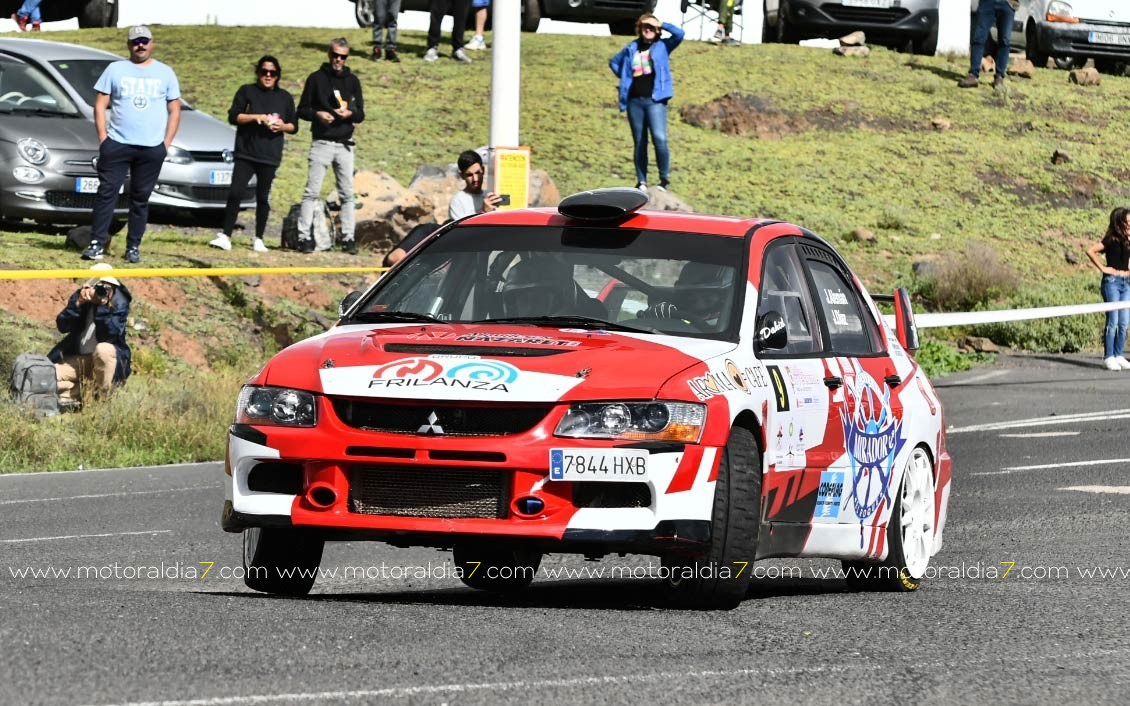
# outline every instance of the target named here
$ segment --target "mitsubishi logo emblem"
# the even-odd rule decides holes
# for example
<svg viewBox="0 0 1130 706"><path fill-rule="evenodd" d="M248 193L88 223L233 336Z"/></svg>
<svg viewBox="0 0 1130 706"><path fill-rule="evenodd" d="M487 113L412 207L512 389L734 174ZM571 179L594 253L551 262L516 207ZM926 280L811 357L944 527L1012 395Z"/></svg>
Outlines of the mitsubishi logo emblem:
<svg viewBox="0 0 1130 706"><path fill-rule="evenodd" d="M421 425L416 433L425 434L432 434L441 435L445 433L441 425L436 424L438 417L434 411L429 414L427 420L427 424Z"/></svg>

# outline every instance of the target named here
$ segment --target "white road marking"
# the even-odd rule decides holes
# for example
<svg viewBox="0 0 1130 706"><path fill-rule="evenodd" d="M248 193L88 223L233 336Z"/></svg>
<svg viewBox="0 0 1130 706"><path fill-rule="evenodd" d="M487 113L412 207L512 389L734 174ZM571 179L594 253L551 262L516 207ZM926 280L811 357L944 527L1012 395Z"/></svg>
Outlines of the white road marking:
<svg viewBox="0 0 1130 706"><path fill-rule="evenodd" d="M1056 432L1044 432L1028 433L1006 434L1000 434L1000 438L1018 438L1022 439L1029 438L1048 438L1070 436L1077 436L1082 432L1076 431L1060 431Z"/></svg>
<svg viewBox="0 0 1130 706"><path fill-rule="evenodd" d="M68 496L0 501L0 506L8 505L43 502L55 502L71 500L147 495L197 490L219 490L220 486L194 486L189 487L142 491L126 491L118 493L109 493Z"/></svg>
<svg viewBox="0 0 1130 706"><path fill-rule="evenodd" d="M146 531L124 532L96 534L86 534L59 536L30 538L10 539L0 540L0 543L24 543L46 541L63 540L87 538L99 538L117 536L126 536L149 535L168 533L172 533L172 530L155 530L153 531Z"/></svg>
<svg viewBox="0 0 1130 706"><path fill-rule="evenodd" d="M1011 371L1005 370L998 370L989 372L958 381L946 382L944 386L952 386L976 384L1008 374Z"/></svg>
<svg viewBox="0 0 1130 706"><path fill-rule="evenodd" d="M223 466L223 459L214 461L206 461L136 467L96 468L79 469L60 471L50 471L7 473L0 473L0 480L7 478L19 478L49 475L63 477L78 473L100 473L110 471L132 471L130 472L161 470L175 470L187 467L204 466L215 464Z"/></svg>
<svg viewBox="0 0 1130 706"><path fill-rule="evenodd" d="M888 666L867 662L849 664L802 667L768 668L752 668L732 670L711 670L583 677L518 681L410 686L377 689L214 697L194 699L136 702L123 702L112 706L229 706L247 704L271 704L318 701L370 700L374 699L477 692L519 691L529 693L533 690L566 687L597 687L613 685L665 682L679 683L688 679L759 677L794 677L798 675L811 675L888 670ZM1098 650L1056 655L1042 655L1032 652L1014 657L1002 656L993 657L998 661L1043 664L1079 660L1087 662L1129 654L1126 649ZM951 660L922 662L909 666L926 671L963 664L982 665L984 657L955 662Z"/></svg>
<svg viewBox="0 0 1130 706"><path fill-rule="evenodd" d="M1079 486L1059 488L1063 490L1084 492L1106 494L1119 494L1130 495L1130 486L1104 486L1092 485L1090 486Z"/></svg>
<svg viewBox="0 0 1130 706"><path fill-rule="evenodd" d="M1043 426L1059 424L1125 419L1130 419L1130 409L1113 410L1066 415L1060 415L1027 419L951 428L946 431L947 435L972 432L989 431L995 431L1033 426Z"/></svg>
<svg viewBox="0 0 1130 706"><path fill-rule="evenodd" d="M1024 466L1006 467L999 471L971 473L967 475L975 476L998 475L1024 471L1053 469L1058 468L1083 467L1114 464L1125 464L1130 463L1130 458L1125 458L1121 459L1112 459L1070 462Z"/></svg>

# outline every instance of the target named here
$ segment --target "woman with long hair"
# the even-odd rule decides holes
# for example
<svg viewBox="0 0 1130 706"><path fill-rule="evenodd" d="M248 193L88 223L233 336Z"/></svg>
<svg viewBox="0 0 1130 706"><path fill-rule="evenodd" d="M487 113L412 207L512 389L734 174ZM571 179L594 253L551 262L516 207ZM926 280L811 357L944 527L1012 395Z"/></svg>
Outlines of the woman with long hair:
<svg viewBox="0 0 1130 706"><path fill-rule="evenodd" d="M223 229L208 245L225 250L231 250L231 237L243 195L252 176L256 176L256 230L252 248L257 252L267 252L263 237L270 210L269 199L272 183L282 158L284 134L297 132L297 117L293 95L278 86L281 76L281 65L274 56L266 55L259 59L256 66L257 82L239 87L229 110L229 122L237 126L232 179L225 210Z"/></svg>
<svg viewBox="0 0 1130 706"><path fill-rule="evenodd" d="M1094 265L1102 273L1101 292L1104 302L1130 302L1130 209L1121 207L1113 210L1110 216L1108 228L1102 240L1088 247L1087 254ZM1107 312L1104 334L1104 366L1111 371L1130 370L1130 362L1123 355L1130 315L1130 309L1123 308ZM1100 252L1105 255L1105 266L1099 259Z"/></svg>
<svg viewBox="0 0 1130 706"><path fill-rule="evenodd" d="M673 82L668 55L683 41L684 32L681 28L661 21L652 13L641 15L636 24L637 37L609 60L610 69L619 79L619 105L621 112L627 113L634 145L633 155L637 181L636 187L647 192L648 132L654 144L659 173L659 188L665 190L669 184L670 158L667 139L667 103L673 95ZM663 31L669 34L665 37L661 36Z"/></svg>

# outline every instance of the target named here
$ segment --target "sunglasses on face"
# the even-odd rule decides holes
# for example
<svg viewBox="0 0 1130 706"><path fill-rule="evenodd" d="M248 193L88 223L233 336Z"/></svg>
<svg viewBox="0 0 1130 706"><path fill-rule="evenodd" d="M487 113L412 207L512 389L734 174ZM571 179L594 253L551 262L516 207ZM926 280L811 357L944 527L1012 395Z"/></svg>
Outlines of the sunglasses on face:
<svg viewBox="0 0 1130 706"><path fill-rule="evenodd" d="M343 61L347 59L349 55L347 54L340 54L331 52L330 56L331 60L334 59L339 59Z"/></svg>
<svg viewBox="0 0 1130 706"><path fill-rule="evenodd" d="M148 38L137 38L130 41L131 45L135 47L142 46L146 46L152 41Z"/></svg>
<svg viewBox="0 0 1130 706"><path fill-rule="evenodd" d="M260 69L258 72L259 75L265 77L278 77L278 71L269 69Z"/></svg>

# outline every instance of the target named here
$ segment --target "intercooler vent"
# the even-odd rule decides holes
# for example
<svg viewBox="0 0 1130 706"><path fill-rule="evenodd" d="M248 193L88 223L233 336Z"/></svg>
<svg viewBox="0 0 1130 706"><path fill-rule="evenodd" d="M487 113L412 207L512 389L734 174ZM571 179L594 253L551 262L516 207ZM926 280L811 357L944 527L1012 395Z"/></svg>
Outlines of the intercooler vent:
<svg viewBox="0 0 1130 706"><path fill-rule="evenodd" d="M501 519L506 517L508 502L508 474L495 471L417 467L406 468L377 466L359 466L352 469L350 487L350 511L361 514L429 518L474 518Z"/></svg>

